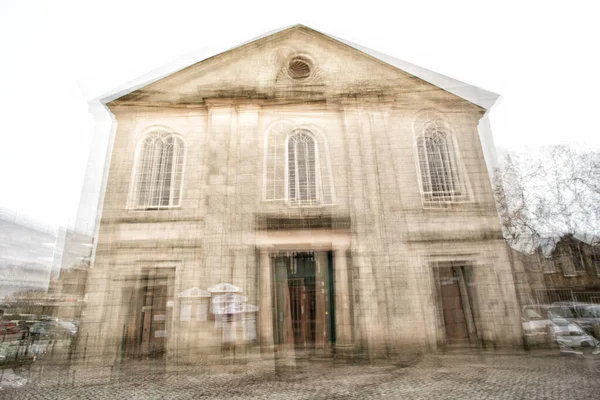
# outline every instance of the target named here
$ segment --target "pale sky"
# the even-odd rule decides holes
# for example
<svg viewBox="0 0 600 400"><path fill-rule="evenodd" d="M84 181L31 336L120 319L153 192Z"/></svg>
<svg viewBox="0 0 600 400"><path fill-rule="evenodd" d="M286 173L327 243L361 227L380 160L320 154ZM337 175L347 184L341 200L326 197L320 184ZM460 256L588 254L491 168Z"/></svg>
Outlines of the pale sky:
<svg viewBox="0 0 600 400"><path fill-rule="evenodd" d="M97 156L105 149L90 149L94 134L109 135L108 123L95 124L88 107L88 101L176 60L191 60L190 54L218 52L272 30L299 23L496 93L503 96L489 114L496 146L518 151L563 142L600 148L600 125L597 121L600 87L600 2L596 0L582 1L389 1L341 2L311 1L296 2L160 1L0 1L0 111L3 127L0 161L1 178L0 205L32 219L54 226L72 224L75 220L90 150Z"/></svg>

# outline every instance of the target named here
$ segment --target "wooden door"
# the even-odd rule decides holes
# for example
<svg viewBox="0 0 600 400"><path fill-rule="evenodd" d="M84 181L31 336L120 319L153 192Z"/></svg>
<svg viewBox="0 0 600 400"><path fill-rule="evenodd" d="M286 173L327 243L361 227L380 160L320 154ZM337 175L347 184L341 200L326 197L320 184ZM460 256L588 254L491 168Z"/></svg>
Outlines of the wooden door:
<svg viewBox="0 0 600 400"><path fill-rule="evenodd" d="M451 344L458 343L469 343L469 334L465 312L463 305L464 302L461 296L461 291L459 277L456 273L455 267L441 267L439 270L439 279L441 294L442 309L447 343Z"/></svg>
<svg viewBox="0 0 600 400"><path fill-rule="evenodd" d="M144 306L142 309L142 326L141 349L141 354L154 356L163 354L168 333L167 328L167 311L168 283L166 278L151 277L148 280L147 284L144 288Z"/></svg>
<svg viewBox="0 0 600 400"><path fill-rule="evenodd" d="M316 275L316 264L314 252L301 252L291 255L276 256L274 272L274 295L275 343L282 345L292 345L298 347L312 347L317 346L324 347L324 341L329 341L329 336L330 323L325 324L325 319L330 317L330 304L328 293L329 289L324 286L330 281L320 275L328 275L327 253L325 254L324 271L320 271L319 279ZM319 340L317 344L317 332L319 332ZM320 297L316 296L318 291Z"/></svg>
<svg viewBox="0 0 600 400"><path fill-rule="evenodd" d="M294 344L304 346L306 343L306 332L307 334L306 326L307 322L306 313L305 291L304 280L301 278L288 279L288 286L290 302L290 315L292 327L292 331Z"/></svg>

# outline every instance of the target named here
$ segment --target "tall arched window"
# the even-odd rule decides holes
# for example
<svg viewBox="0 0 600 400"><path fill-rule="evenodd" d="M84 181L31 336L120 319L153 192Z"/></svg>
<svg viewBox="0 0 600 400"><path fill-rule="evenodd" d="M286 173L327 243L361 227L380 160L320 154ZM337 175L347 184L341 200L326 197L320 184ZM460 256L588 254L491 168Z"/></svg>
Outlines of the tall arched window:
<svg viewBox="0 0 600 400"><path fill-rule="evenodd" d="M324 206L334 204L335 195L326 137L317 127L310 125L300 125L290 120L280 120L274 122L265 132L265 144L263 200L268 201L281 201L295 207L310 206Z"/></svg>
<svg viewBox="0 0 600 400"><path fill-rule="evenodd" d="M457 152L448 126L445 120L435 113L425 113L418 117L415 125L417 137L417 146L420 174L421 188L425 201L437 203L466 200L467 195L463 181L460 175Z"/></svg>
<svg viewBox="0 0 600 400"><path fill-rule="evenodd" d="M290 134L287 141L287 168L286 172L287 188L287 199L292 203L302 205L306 205L317 204L322 196L320 194L320 173L319 169L316 142L312 135L307 130L297 130Z"/></svg>
<svg viewBox="0 0 600 400"><path fill-rule="evenodd" d="M147 134L139 144L136 154L136 165L134 175L134 187L132 199L133 208L152 209L174 207L180 205L185 146L183 140L178 136L170 133L158 131Z"/></svg>

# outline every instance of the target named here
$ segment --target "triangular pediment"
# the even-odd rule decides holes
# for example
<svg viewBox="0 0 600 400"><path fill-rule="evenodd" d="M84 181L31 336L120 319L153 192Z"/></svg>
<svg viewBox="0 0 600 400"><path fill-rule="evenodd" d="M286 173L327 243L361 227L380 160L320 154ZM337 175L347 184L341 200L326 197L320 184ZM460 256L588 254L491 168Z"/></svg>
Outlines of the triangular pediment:
<svg viewBox="0 0 600 400"><path fill-rule="evenodd" d="M236 286L228 283L222 283L215 285L208 288L208 292L213 293L239 293L243 292L242 288Z"/></svg>
<svg viewBox="0 0 600 400"><path fill-rule="evenodd" d="M329 100L336 98L363 95L396 97L400 95L413 96L417 94L430 95L433 91L438 96L456 96L400 68L403 64L409 70L409 63L393 65L391 61L378 57L349 44L301 25L297 25L266 36L203 60L155 81L128 92L122 92L108 105L163 105L168 106L181 105L185 106L202 105L211 99L278 100L298 99L303 100ZM300 77L294 75L295 71L291 66L297 58L308 65L300 68ZM303 68L308 68L308 75L303 75Z"/></svg>

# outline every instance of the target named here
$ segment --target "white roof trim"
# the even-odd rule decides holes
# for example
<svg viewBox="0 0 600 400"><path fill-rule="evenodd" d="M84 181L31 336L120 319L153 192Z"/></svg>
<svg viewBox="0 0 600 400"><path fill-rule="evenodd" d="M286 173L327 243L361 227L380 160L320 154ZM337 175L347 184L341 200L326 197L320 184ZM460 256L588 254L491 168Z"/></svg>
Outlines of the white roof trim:
<svg viewBox="0 0 600 400"><path fill-rule="evenodd" d="M421 79L483 108L489 110L500 96L492 92L487 91L463 82L404 61L368 48L328 34L323 34L373 57Z"/></svg>
<svg viewBox="0 0 600 400"><path fill-rule="evenodd" d="M194 287L183 291L178 294L178 297L192 298L205 297L211 297L211 295L209 292L198 287Z"/></svg>
<svg viewBox="0 0 600 400"><path fill-rule="evenodd" d="M481 107L489 110L499 97L499 95L415 65L331 35L306 27L362 52L421 79ZM105 104L184 69L196 63L264 38L295 27L305 27L301 25L295 25L273 30L231 48L215 52L204 49L191 53L163 66L162 66L91 101Z"/></svg>

